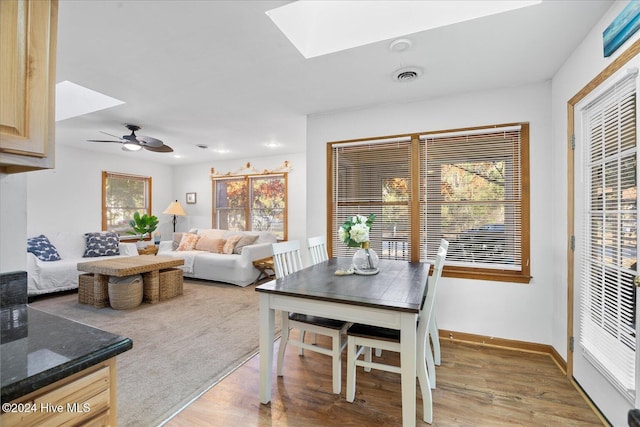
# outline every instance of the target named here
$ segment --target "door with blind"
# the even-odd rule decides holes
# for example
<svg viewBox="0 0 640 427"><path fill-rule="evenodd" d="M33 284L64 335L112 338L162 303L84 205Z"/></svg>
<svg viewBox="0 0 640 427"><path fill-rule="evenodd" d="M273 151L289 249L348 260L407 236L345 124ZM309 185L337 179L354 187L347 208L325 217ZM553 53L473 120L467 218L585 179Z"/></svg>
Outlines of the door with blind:
<svg viewBox="0 0 640 427"><path fill-rule="evenodd" d="M613 425L626 425L626 413L630 408L638 406L638 355L636 349L637 323L637 298L634 283L637 272L638 226L637 203L637 91L638 77L637 68L625 67L612 76L578 104L574 110L576 141L574 156L575 203L574 207L575 235L573 321L573 376Z"/></svg>

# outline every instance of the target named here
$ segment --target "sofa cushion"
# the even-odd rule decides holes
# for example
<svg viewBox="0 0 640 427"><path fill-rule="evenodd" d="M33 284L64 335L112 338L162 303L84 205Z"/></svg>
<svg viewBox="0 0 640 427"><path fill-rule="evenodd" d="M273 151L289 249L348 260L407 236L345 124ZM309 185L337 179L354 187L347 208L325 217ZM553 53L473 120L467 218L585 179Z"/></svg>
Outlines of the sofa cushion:
<svg viewBox="0 0 640 427"><path fill-rule="evenodd" d="M198 240L199 236L195 234L191 233L184 233L181 238L180 243L177 249L177 251L190 251L194 249Z"/></svg>
<svg viewBox="0 0 640 427"><path fill-rule="evenodd" d="M225 254L233 254L236 245L242 237L242 235L238 234L236 234L228 237L225 244L224 243L223 252Z"/></svg>
<svg viewBox="0 0 640 427"><path fill-rule="evenodd" d="M244 247L255 243L259 236L258 235L244 234L234 247L233 253L237 254L241 254Z"/></svg>
<svg viewBox="0 0 640 427"><path fill-rule="evenodd" d="M40 236L29 238L27 240L27 252L33 253L37 258L43 261L57 261L61 259L61 258L55 246L51 243L47 237L43 235L38 235Z"/></svg>
<svg viewBox="0 0 640 427"><path fill-rule="evenodd" d="M109 232L92 232L84 234L86 240L85 251L82 257L95 257L119 255L119 237L117 233Z"/></svg>
<svg viewBox="0 0 640 427"><path fill-rule="evenodd" d="M213 238L208 235L201 235L196 244L195 249L198 250L206 251L214 253L223 253L223 249L226 242L226 240L219 238Z"/></svg>

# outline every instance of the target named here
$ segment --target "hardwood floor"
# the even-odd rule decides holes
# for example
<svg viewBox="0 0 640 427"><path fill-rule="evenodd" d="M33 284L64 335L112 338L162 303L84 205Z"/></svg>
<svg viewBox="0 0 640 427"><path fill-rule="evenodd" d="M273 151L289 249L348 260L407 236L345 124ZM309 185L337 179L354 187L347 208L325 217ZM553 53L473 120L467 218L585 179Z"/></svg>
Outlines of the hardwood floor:
<svg viewBox="0 0 640 427"><path fill-rule="evenodd" d="M350 404L344 399L346 367L343 366L342 395L332 394L330 358L313 352L306 352L304 357L299 357L296 348L287 348L285 360L285 377L275 377L275 360L274 356L272 400L270 405L260 405L258 398L259 356L255 356L178 414L165 425L169 427L220 426L248 427L253 426L400 426L401 421L400 375L373 370L367 374L359 367L357 373L356 400ZM602 426L603 423L550 357L545 355L451 341L442 339L442 365L437 368L437 387L433 392L433 426ZM429 426L422 421L422 402L417 384L417 403L416 426ZM397 363L398 354L383 352L383 359Z"/></svg>

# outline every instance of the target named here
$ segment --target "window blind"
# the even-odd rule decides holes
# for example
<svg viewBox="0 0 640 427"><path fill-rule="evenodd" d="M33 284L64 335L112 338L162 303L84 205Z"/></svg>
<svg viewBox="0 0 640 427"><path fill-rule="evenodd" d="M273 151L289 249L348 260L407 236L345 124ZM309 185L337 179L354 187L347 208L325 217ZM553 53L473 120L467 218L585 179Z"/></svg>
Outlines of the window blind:
<svg viewBox="0 0 640 427"><path fill-rule="evenodd" d="M332 256L352 256L355 249L339 241L337 234L338 228L350 217L357 214L367 216L373 213L376 217L370 232L371 247L377 252L380 258L410 260L410 219L411 185L410 169L411 161L411 142L409 137L395 138L332 145L332 221L330 229L332 236Z"/></svg>
<svg viewBox="0 0 640 427"><path fill-rule="evenodd" d="M637 267L637 206L636 91L636 73L625 77L584 108L582 112L582 129L585 146L584 155L584 181L587 187L584 210L585 217L583 234L585 253L581 268L580 291L580 343L588 360L633 403L635 398L636 304L636 289L633 283Z"/></svg>
<svg viewBox="0 0 640 427"><path fill-rule="evenodd" d="M489 128L421 135L421 189L421 259L434 260L441 237L450 241L447 258L447 265L469 267L520 271L522 267L523 199L522 184L521 125L498 128Z"/></svg>

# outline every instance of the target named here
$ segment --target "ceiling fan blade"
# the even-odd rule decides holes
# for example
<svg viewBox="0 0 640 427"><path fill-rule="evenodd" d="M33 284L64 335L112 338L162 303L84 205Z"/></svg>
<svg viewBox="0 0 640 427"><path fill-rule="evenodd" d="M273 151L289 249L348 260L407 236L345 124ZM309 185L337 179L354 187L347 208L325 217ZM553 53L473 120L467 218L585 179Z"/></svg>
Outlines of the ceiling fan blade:
<svg viewBox="0 0 640 427"><path fill-rule="evenodd" d="M159 140L159 139L147 136L137 136L137 140L144 146L153 147L159 147L163 146L163 141Z"/></svg>
<svg viewBox="0 0 640 427"><path fill-rule="evenodd" d="M121 141L103 140L87 140L87 142L98 142L113 143L117 143L121 144L123 142Z"/></svg>
<svg viewBox="0 0 640 427"><path fill-rule="evenodd" d="M172 148L168 146L163 144L162 146L158 147L151 146L142 144L142 147L150 151L164 153L173 152Z"/></svg>
<svg viewBox="0 0 640 427"><path fill-rule="evenodd" d="M117 139L121 141L122 141L122 138L118 136L102 131L98 131L104 134L108 135Z"/></svg>

